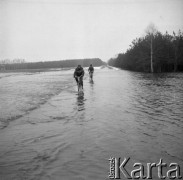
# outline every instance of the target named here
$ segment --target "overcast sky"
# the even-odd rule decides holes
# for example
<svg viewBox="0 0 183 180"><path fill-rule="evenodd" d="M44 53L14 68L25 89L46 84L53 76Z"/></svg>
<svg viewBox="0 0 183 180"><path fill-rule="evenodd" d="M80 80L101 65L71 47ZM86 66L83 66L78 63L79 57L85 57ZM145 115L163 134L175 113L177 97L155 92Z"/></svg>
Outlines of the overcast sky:
<svg viewBox="0 0 183 180"><path fill-rule="evenodd" d="M167 31L172 34L173 29L176 33L179 29L183 29L183 0L0 0L0 59L8 58L12 59L17 58L23 58L27 61L38 61L57 60L81 58L100 58L105 61L106 61L117 54L126 51L132 40L145 34L146 27L152 22L155 24L159 31L163 32Z"/></svg>

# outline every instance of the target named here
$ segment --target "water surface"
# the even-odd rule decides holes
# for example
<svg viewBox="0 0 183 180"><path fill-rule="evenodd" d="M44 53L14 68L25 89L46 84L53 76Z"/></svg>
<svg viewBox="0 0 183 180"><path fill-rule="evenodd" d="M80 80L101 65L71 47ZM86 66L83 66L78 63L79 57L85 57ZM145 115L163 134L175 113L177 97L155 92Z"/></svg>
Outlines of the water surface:
<svg viewBox="0 0 183 180"><path fill-rule="evenodd" d="M72 76L73 70L51 72L33 73L26 73L0 74L0 178L18 180L20 179L49 180L73 180L108 179L109 165L109 157L130 157L131 159L127 169L130 171L134 162L140 162L144 164L151 162L158 163L161 157L168 164L171 162L177 162L183 170L183 139L183 74L179 73L159 74L148 74L132 72L116 69L100 68L95 71L93 82L89 81L87 73L84 79L84 96L78 96L76 85ZM157 179L157 173L154 169L153 174L154 178Z"/></svg>

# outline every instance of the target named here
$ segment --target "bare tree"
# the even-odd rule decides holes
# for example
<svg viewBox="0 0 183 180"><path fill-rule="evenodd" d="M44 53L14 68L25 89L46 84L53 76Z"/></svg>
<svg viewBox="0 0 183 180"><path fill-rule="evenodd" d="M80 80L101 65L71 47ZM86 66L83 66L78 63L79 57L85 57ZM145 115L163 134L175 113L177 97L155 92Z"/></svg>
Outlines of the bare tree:
<svg viewBox="0 0 183 180"><path fill-rule="evenodd" d="M148 36L149 34L150 39L150 43L151 57L151 73L155 72L154 71L153 64L153 39L156 33L157 33L157 29L153 23L150 23L146 29L145 31L147 34Z"/></svg>
<svg viewBox="0 0 183 180"><path fill-rule="evenodd" d="M20 59L16 58L18 59L14 59L13 58L12 63L14 63L18 64L25 63L25 59Z"/></svg>
<svg viewBox="0 0 183 180"><path fill-rule="evenodd" d="M9 59L2 59L1 61L0 59L0 64L10 64L11 62L11 60Z"/></svg>

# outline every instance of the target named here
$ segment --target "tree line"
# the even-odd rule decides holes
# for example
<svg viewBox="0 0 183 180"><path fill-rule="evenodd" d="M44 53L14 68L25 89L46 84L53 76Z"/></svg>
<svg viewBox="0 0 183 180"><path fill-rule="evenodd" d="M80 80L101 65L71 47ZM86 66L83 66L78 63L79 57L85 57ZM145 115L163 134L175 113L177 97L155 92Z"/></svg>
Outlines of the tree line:
<svg viewBox="0 0 183 180"><path fill-rule="evenodd" d="M180 29L177 33L173 32L172 36L167 32L164 34L160 33L162 32L157 31L154 25L149 25L146 31L146 35L143 37L137 38L133 40L128 50L124 53L119 53L116 58L112 58L108 61L108 65L117 67L128 70L146 72L172 72L183 71L183 33Z"/></svg>
<svg viewBox="0 0 183 180"><path fill-rule="evenodd" d="M27 69L37 69L54 68L64 68L75 67L79 64L83 66L84 67L88 67L91 63L94 66L100 66L105 64L101 59L97 58L94 58L90 59L80 59L66 60L54 61L36 62L24 62L26 61L19 63L9 63L9 60L8 63L0 63L0 66L3 67L3 70L10 70Z"/></svg>
<svg viewBox="0 0 183 180"><path fill-rule="evenodd" d="M26 62L25 59L21 59L17 58L12 60L10 59L4 59L0 60L0 64L15 64L20 63L18 64L22 63L25 63Z"/></svg>

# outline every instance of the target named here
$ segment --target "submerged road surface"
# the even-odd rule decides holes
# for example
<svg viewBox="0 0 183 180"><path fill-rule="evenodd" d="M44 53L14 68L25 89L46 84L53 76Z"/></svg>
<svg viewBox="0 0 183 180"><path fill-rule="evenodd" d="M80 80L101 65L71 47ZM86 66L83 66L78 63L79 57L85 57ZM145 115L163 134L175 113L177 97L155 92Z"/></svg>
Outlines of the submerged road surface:
<svg viewBox="0 0 183 180"><path fill-rule="evenodd" d="M134 169L133 164L137 162L142 163L145 168L144 173L147 174L147 163L159 163L161 157L167 166L163 171L165 176L169 169L169 164L173 162L180 165L181 174L183 177L183 78L183 74L146 74L126 71L122 70L104 68L95 70L94 81L90 83L87 72L84 79L84 96L78 96L77 92L77 88L72 76L73 70L49 72L37 73L32 74L28 73L0 74L0 179L5 180L23 180L27 179L38 180L97 180L108 179L109 171L109 158L114 157L124 159L130 157L130 160L125 168L129 173ZM152 174L154 179L159 179L157 168L153 168ZM122 173L121 174L121 179L126 179Z"/></svg>

